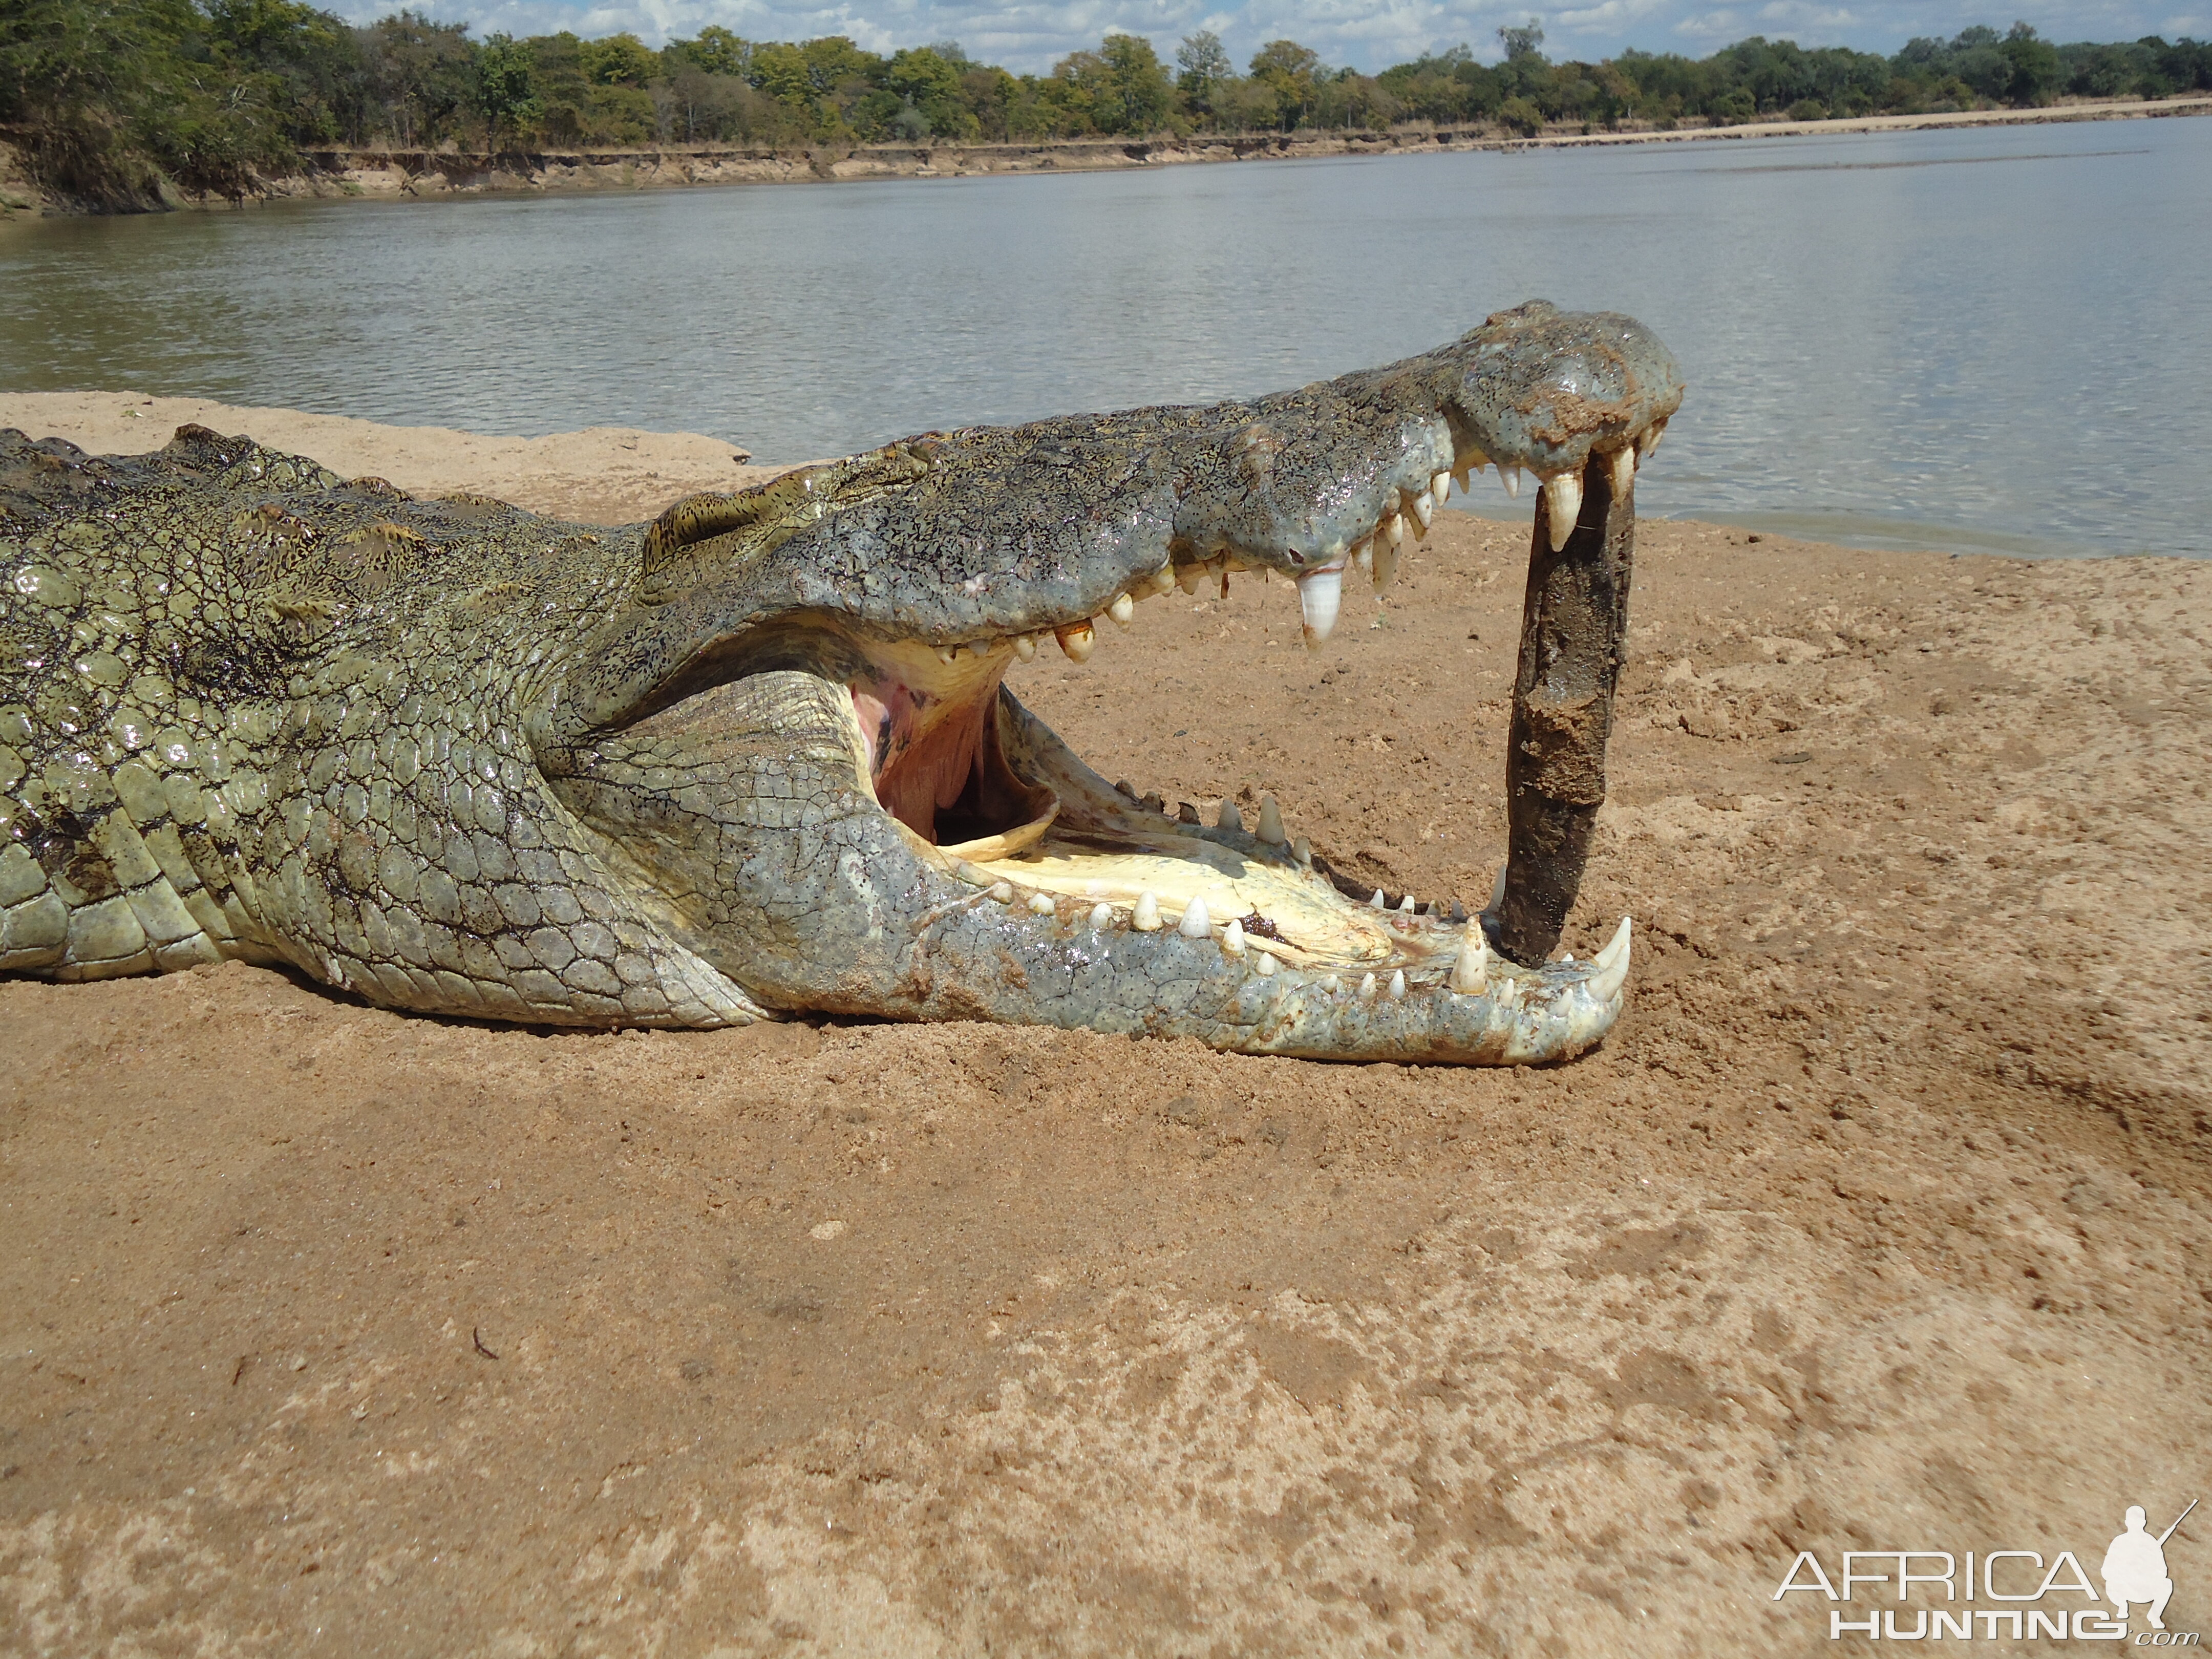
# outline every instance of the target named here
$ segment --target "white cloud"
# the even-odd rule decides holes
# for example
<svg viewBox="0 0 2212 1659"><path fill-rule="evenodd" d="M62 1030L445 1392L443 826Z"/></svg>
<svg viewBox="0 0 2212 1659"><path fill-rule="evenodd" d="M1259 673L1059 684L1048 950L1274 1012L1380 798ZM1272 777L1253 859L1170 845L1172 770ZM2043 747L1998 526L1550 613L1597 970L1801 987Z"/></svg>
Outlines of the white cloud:
<svg viewBox="0 0 2212 1659"><path fill-rule="evenodd" d="M1693 0L1600 0L1551 12L1540 3L1501 3L1495 0L416 0L434 15L521 35L567 28L591 36L630 29L653 46L714 23L754 40L798 40L842 33L878 52L945 39L959 40L972 56L1020 71L1043 72L1066 52L1093 46L1109 30L1146 35L1168 61L1181 38L1202 27L1215 30L1240 64L1267 40L1290 37L1314 48L1330 62L1370 70L1464 42L1485 62L1498 57L1498 27L1541 16L1553 58L1600 58L1628 47L1701 53L1751 33L1892 52L1913 35L1948 36L1974 22L2003 28L2023 16L2052 39L2126 40L2148 33L2203 36L2210 27L2200 11L2175 16L2142 0L1867 0L1848 6L1797 0L1702 8ZM340 0L359 21L396 9L399 0Z"/></svg>

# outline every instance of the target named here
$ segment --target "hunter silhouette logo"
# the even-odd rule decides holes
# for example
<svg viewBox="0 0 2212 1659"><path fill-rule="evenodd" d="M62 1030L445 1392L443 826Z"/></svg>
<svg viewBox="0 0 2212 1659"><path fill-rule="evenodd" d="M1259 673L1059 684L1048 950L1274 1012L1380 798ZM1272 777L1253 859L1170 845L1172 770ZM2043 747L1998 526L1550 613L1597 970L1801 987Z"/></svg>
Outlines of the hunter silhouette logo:
<svg viewBox="0 0 2212 1659"><path fill-rule="evenodd" d="M1872 1640L2118 1641L2138 1647L2198 1647L2202 1638L2195 1632L2168 1632L2163 1617L2175 1589L2164 1550L2198 1504L2194 1498L2162 1532L2152 1533L2143 1505L2126 1509L2123 1531L2111 1540L2100 1561L2101 1598L2082 1559L2070 1550L2007 1548L1954 1552L1934 1548L1845 1551L1833 1575L1814 1551L1800 1551L1771 1598L1779 1603L1801 1592L1826 1601L1830 1640L1856 1635ZM2131 1609L2143 1608L2148 1629L2130 1632Z"/></svg>
<svg viewBox="0 0 2212 1659"><path fill-rule="evenodd" d="M2148 1621L2154 1631L2165 1631L2162 1614L2174 1589L2166 1565L2163 1547L2198 1502L2194 1499L2164 1532L2154 1537L2148 1533L2146 1511L2141 1505L2130 1506L2124 1514L2125 1530L2112 1540L2105 1555L2100 1571L2109 1601L2114 1605L2118 1620L2127 1620L2131 1603L2148 1603Z"/></svg>

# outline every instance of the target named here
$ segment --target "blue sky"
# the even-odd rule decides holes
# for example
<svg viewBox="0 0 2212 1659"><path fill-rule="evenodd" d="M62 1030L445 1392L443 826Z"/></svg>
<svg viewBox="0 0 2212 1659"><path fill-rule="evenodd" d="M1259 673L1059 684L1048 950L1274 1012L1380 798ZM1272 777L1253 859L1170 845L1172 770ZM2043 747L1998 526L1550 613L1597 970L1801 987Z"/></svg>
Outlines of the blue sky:
<svg viewBox="0 0 2212 1659"><path fill-rule="evenodd" d="M1748 34L1890 52L1917 34L1948 36L1974 22L2002 27L2023 18L2055 40L2125 40L2152 33L2201 38L2212 32L2212 0L2002 0L1996 10L1918 0L1610 0L1553 9L1440 0L416 0L431 15L520 35L568 28L590 36L631 29L653 46L716 23L748 38L794 40L842 33L877 52L955 39L975 58L1022 71L1045 72L1057 58L1116 30L1148 36L1169 60L1181 37L1204 27L1218 33L1240 64L1265 41L1289 36L1320 52L1329 63L1372 70L1463 41L1486 60L1497 57L1497 27L1540 15L1550 56L1595 59L1631 47L1699 55ZM349 9L362 21L395 7L374 3Z"/></svg>

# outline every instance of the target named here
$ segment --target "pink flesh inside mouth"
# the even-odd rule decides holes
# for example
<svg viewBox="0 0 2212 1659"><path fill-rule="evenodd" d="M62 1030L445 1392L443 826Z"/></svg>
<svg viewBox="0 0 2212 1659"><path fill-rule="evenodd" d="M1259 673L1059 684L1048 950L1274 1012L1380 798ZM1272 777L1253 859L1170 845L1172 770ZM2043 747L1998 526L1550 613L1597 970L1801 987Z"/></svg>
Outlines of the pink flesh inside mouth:
<svg viewBox="0 0 2212 1659"><path fill-rule="evenodd" d="M954 699L919 690L889 674L848 688L865 743L877 798L885 811L932 844L969 839L977 827L972 817L941 834L939 817L963 803L979 804L993 793L985 774L987 715L995 707L1000 673Z"/></svg>

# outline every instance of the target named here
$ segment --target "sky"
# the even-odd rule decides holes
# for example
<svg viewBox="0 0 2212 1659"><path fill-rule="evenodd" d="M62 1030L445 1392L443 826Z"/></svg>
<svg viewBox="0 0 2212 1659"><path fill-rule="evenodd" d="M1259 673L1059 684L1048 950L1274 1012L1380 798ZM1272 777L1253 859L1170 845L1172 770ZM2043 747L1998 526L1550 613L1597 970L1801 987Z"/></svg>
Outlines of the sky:
<svg viewBox="0 0 2212 1659"><path fill-rule="evenodd" d="M1948 37L1976 22L2002 28L2024 19L2054 40L2130 40L2147 34L2203 38L2212 30L2212 0L1996 0L1996 9L1925 0L1609 0L1554 9L1456 0L415 0L417 8L443 21L467 21L480 34L501 29L520 37L566 28L592 38L628 29L655 46L714 23L750 40L800 40L841 33L874 52L955 40L975 58L1022 72L1045 73L1057 59L1116 31L1148 36L1169 63L1182 37L1203 28L1218 34L1240 67L1266 41L1289 37L1319 52L1328 63L1370 72L1463 42L1486 62L1499 57L1497 29L1540 15L1549 57L1595 60L1631 47L1700 56L1750 34L1892 53L1914 35ZM342 7L362 22L397 8L394 2Z"/></svg>

